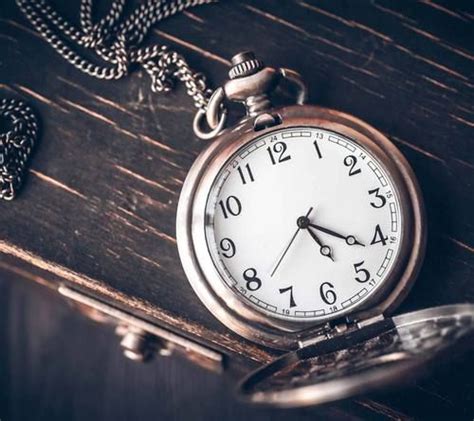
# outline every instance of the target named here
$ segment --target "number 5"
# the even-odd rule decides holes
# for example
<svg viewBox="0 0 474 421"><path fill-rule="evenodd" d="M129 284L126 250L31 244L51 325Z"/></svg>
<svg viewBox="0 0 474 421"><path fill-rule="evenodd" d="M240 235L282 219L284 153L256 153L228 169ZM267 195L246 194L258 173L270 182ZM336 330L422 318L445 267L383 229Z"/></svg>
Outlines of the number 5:
<svg viewBox="0 0 474 421"><path fill-rule="evenodd" d="M355 280L358 282L363 283L367 282L370 278L371 277L370 272L366 269L360 267L364 264L364 261L352 265L354 266L354 269L357 274L358 273L362 274L362 277L357 277L356 275Z"/></svg>

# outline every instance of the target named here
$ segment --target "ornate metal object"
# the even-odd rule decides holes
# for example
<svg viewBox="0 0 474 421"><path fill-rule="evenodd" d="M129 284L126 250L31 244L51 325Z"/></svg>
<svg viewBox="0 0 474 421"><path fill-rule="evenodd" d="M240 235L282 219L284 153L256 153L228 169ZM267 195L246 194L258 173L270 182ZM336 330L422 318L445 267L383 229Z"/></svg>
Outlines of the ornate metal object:
<svg viewBox="0 0 474 421"><path fill-rule="evenodd" d="M262 61L258 60L252 52L246 52L235 55L231 60L232 66L229 72L229 80L221 87L215 90L210 99L206 109L202 109L197 112L194 121L194 132L199 138L207 140L215 138L225 127L227 111L225 105L225 100L243 103L246 109L247 116L254 117L273 107L269 96L282 80L286 79L295 85L297 89L297 104L302 105L307 101L307 89L302 77L296 72L285 68L276 69L269 67L265 67ZM209 133L201 129L204 116L208 126L212 129Z"/></svg>

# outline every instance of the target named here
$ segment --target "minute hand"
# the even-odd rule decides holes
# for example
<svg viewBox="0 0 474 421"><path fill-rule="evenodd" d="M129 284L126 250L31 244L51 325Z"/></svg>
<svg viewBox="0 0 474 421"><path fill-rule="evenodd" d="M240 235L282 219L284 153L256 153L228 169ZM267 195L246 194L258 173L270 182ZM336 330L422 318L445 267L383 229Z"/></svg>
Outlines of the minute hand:
<svg viewBox="0 0 474 421"><path fill-rule="evenodd" d="M356 245L366 246L360 242L356 240L356 238L352 235L345 236L329 229L316 224L314 224L310 223L309 226L320 231L332 236L345 240L348 245Z"/></svg>

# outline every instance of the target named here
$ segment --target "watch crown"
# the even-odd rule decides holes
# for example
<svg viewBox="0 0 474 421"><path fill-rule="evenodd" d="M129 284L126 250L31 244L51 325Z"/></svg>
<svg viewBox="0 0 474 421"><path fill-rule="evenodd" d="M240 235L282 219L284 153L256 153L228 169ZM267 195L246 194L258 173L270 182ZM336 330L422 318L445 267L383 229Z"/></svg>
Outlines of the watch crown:
<svg viewBox="0 0 474 421"><path fill-rule="evenodd" d="M236 55L231 59L232 66L229 72L229 76L230 80L251 75L256 73L264 67L264 63L256 58L253 52L247 51L249 52L243 52Z"/></svg>

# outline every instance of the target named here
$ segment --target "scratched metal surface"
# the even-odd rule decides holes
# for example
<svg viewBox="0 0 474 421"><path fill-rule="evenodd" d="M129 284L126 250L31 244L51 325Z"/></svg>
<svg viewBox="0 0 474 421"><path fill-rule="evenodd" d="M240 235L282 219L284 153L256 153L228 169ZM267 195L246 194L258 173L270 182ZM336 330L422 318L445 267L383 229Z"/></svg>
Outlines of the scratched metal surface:
<svg viewBox="0 0 474 421"><path fill-rule="evenodd" d="M0 205L0 265L9 272L21 273L31 279L55 282L66 279L150 317L254 360L265 361L270 355L234 336L210 316L191 291L179 264L175 241L174 218L179 192L187 170L204 145L193 138L191 126L194 109L182 89L165 97L151 93L147 76L136 72L123 81L102 82L79 73L48 47L21 15L12 0L4 0L0 9L0 95L26 98L39 112L43 122L43 132L22 194L15 202ZM230 56L241 50L251 48L268 64L296 69L309 81L311 102L357 115L387 134L407 157L418 176L426 200L429 222L429 241L426 261L419 279L400 311L447 303L473 301L474 233L472 222L474 158L472 140L474 121L473 89L474 57L472 50L474 8L471 1L400 1L377 0L369 2L323 1L254 1L230 1L198 8L160 24L154 32L153 40L171 45L188 57L192 66L207 73L216 87L225 77ZM78 16L78 2L67 2L59 9L68 16Z"/></svg>

